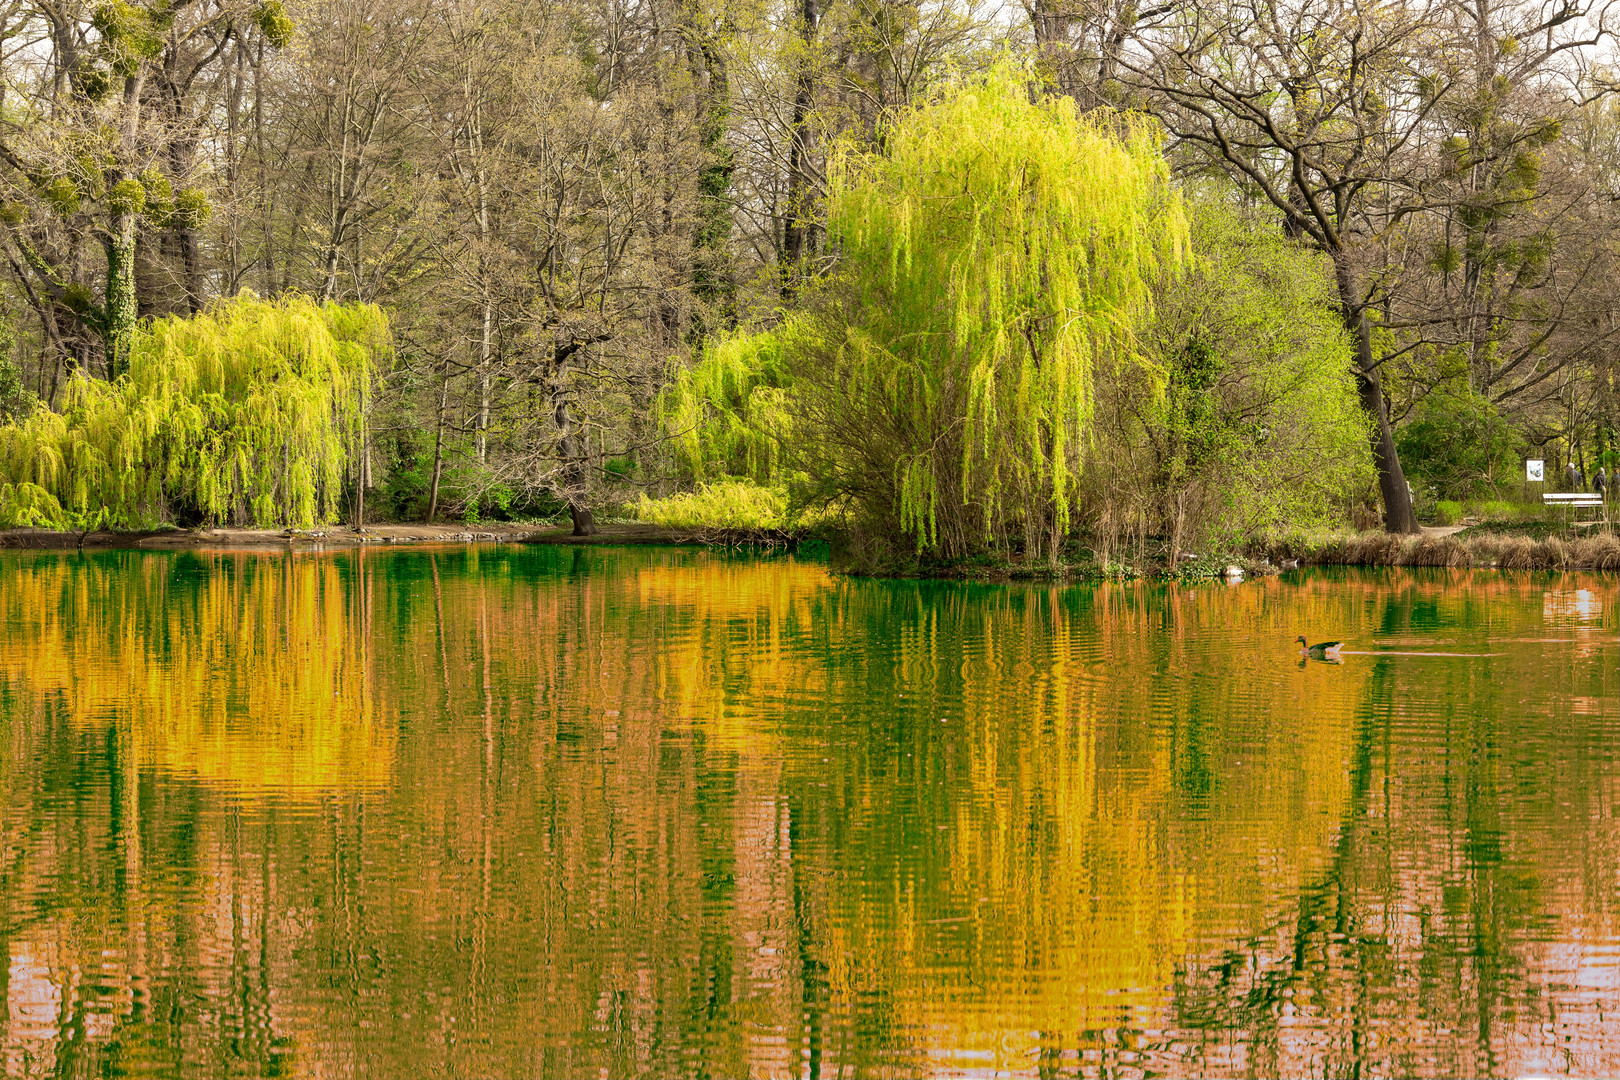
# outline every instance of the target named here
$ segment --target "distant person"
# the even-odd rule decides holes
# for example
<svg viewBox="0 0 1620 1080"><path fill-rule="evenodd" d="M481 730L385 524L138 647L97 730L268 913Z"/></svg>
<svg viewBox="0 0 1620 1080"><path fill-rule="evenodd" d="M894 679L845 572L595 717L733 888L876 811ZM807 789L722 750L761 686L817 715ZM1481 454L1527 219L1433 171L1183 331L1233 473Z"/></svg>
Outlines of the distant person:
<svg viewBox="0 0 1620 1080"><path fill-rule="evenodd" d="M1566 465L1565 476L1565 485L1567 491L1579 491L1583 489L1582 476L1575 463L1571 461Z"/></svg>
<svg viewBox="0 0 1620 1080"><path fill-rule="evenodd" d="M1593 484L1595 493L1602 499L1606 499L1606 493L1607 479L1605 470L1601 465L1594 476Z"/></svg>

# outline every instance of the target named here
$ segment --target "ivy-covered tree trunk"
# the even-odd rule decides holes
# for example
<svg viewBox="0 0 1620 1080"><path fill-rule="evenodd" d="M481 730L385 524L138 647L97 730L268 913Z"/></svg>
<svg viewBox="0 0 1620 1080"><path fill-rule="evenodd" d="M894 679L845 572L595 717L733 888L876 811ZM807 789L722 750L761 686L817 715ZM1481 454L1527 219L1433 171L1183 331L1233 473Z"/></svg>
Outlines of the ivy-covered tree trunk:
<svg viewBox="0 0 1620 1080"><path fill-rule="evenodd" d="M130 343L138 323L138 306L135 276L136 216L133 212L114 215L109 234L105 241L107 276L103 328L108 380L116 380L128 367Z"/></svg>
<svg viewBox="0 0 1620 1080"><path fill-rule="evenodd" d="M698 195L697 222L693 243L693 294L709 308L693 328L699 332L728 328L735 323L735 284L729 249L732 224L730 200L735 161L732 150L725 144L731 109L730 81L726 58L715 33L706 29L696 29L691 61L694 78L701 88L698 98L698 129L704 161L697 178Z"/></svg>
<svg viewBox="0 0 1620 1080"><path fill-rule="evenodd" d="M785 300L793 300L805 270L804 261L813 254L812 231L815 227L811 185L808 174L812 135L810 119L813 106L816 75L814 56L820 14L818 0L801 0L800 23L800 46L803 52L798 61L791 129L792 144L789 153L782 261L783 282L782 295Z"/></svg>

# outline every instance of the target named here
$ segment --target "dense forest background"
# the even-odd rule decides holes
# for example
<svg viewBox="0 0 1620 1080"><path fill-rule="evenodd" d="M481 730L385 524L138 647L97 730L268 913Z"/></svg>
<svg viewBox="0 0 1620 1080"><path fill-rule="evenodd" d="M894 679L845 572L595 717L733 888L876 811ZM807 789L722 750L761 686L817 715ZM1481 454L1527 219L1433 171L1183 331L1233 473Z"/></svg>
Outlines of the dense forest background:
<svg viewBox="0 0 1620 1080"><path fill-rule="evenodd" d="M50 428L51 453L0 440L14 480L95 463L119 519L307 521L330 511L419 520L570 515L581 531L606 512L772 521L833 514L951 555L987 542L1052 556L1068 532L1219 540L1289 523L1352 522L1404 531L1443 503L1519 494L1525 453L1590 474L1617 461L1614 376L1620 141L1609 9L1600 2L1029 0L1020 8L962 0L262 0L10 0L0 18L0 419ZM143 446L183 447L148 461L105 432L135 428L134 411L89 423L83 379L136 381L155 365L228 397L232 378L166 316L230 328L249 304L315 330L320 349L241 338L305 381L317 360L334 378L247 410L264 421L251 440L218 440L209 411L147 417ZM250 484L302 407L337 417L303 479ZM119 478L125 470L220 475L178 496ZM1079 266L1085 286L1053 308L1054 266Z"/></svg>

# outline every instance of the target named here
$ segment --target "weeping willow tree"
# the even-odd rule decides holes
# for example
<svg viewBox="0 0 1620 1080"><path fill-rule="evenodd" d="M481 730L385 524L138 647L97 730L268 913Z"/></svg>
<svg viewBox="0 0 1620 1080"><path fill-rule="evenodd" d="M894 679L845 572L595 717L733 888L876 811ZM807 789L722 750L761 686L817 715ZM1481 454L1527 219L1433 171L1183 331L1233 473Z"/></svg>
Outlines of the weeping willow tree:
<svg viewBox="0 0 1620 1080"><path fill-rule="evenodd" d="M636 513L641 520L674 527L740 530L792 530L808 520L792 504L792 475L786 465L792 435L791 388L784 356L785 329L712 336L706 340L695 364L676 370L658 400L658 419L672 446L679 470L696 489L656 500L643 495Z"/></svg>
<svg viewBox="0 0 1620 1080"><path fill-rule="evenodd" d="M360 441L375 368L391 350L387 318L373 305L320 304L297 296L269 302L249 295L219 302L198 316L163 318L134 333L126 372L113 384L79 375L70 382L60 411L41 410L0 428L0 526L143 528L177 519L241 525L307 527L335 518Z"/></svg>
<svg viewBox="0 0 1620 1080"><path fill-rule="evenodd" d="M889 129L881 154L845 148L830 164L829 233L841 252L841 268L789 350L806 469L827 497L844 497L924 550L947 557L1019 532L1028 557L1054 556L1070 520L1099 371L1137 355L1133 330L1147 316L1153 282L1181 266L1188 226L1150 120L1103 112L1079 116L1068 98L1030 99L1026 81L1006 65L983 79L962 83L937 102L901 114Z"/></svg>
<svg viewBox="0 0 1620 1080"><path fill-rule="evenodd" d="M709 337L704 344L697 363L675 372L659 400L660 422L673 441L679 464L694 481L703 482L722 477L744 477L764 487L782 484L783 449L790 431L788 376L783 355L784 333L768 331Z"/></svg>

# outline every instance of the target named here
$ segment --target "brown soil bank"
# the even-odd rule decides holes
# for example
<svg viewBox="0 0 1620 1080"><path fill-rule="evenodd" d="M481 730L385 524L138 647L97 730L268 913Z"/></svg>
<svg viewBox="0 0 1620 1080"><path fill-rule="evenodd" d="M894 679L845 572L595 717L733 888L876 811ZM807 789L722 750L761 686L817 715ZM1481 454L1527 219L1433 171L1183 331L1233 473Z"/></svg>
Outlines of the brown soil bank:
<svg viewBox="0 0 1620 1080"><path fill-rule="evenodd" d="M573 536L568 527L550 528L532 532L523 539L526 543L578 545L670 544L757 548L792 548L803 538L798 534L780 530L762 529L703 528L677 527L638 523L600 524L598 534L584 537Z"/></svg>
<svg viewBox="0 0 1620 1080"><path fill-rule="evenodd" d="M568 528L494 523L477 525L380 524L357 531L348 527L305 530L207 529L142 532L96 531L84 534L38 529L0 530L0 548L62 549L93 548L187 549L196 548L243 548L312 550L369 545L493 542L571 545L617 545L696 544L716 546L774 546L791 543L791 538L748 532L682 529L635 523L602 525L596 535L575 538ZM1329 538L1302 546L1273 547L1263 552L1272 559L1297 558L1307 564L1361 566L1412 566L1566 570L1620 570L1620 538L1607 533L1568 540L1488 533L1457 536L1433 532L1416 537L1375 533ZM1269 568L1255 563L1255 571Z"/></svg>
<svg viewBox="0 0 1620 1080"><path fill-rule="evenodd" d="M521 541L536 533L535 527L500 524L477 525L375 525L360 531L345 527L304 530L211 529L140 532L93 531L85 534L39 529L0 530L0 547L41 549L110 548L168 549L187 548L322 548L380 544Z"/></svg>
<svg viewBox="0 0 1620 1080"><path fill-rule="evenodd" d="M1584 570L1620 570L1620 538L1606 533L1566 540L1555 537L1538 540L1529 537L1488 533L1463 537L1451 535L1395 536L1381 533L1331 539L1303 550L1275 553L1322 565L1470 567L1509 569Z"/></svg>
<svg viewBox="0 0 1620 1080"><path fill-rule="evenodd" d="M90 548L132 548L151 549L228 548L321 549L364 545L487 542L606 545L635 544L778 545L788 541L774 534L716 530L677 529L645 524L605 524L595 536L575 537L567 527L491 523L477 525L378 524L360 530L336 526L312 530L204 529L142 532L93 531L85 534L41 529L0 530L0 548L61 549Z"/></svg>

